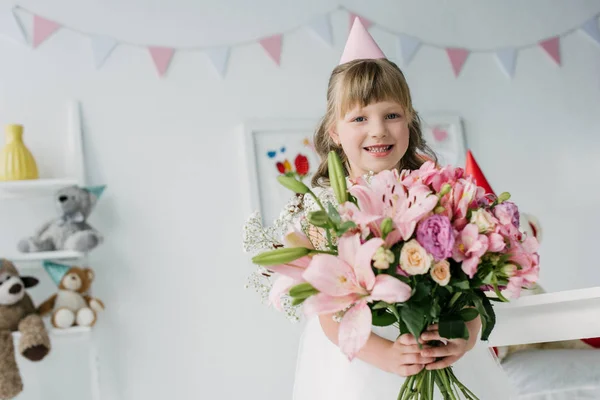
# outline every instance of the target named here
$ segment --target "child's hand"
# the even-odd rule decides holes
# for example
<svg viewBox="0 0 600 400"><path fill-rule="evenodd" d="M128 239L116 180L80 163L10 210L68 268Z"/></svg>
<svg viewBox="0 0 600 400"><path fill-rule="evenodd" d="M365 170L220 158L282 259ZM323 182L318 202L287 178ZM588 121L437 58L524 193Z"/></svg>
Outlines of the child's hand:
<svg viewBox="0 0 600 400"><path fill-rule="evenodd" d="M438 325L433 325L428 327L427 331L422 333L420 340L421 344L434 340L441 341L447 344L437 347L430 347L421 351L421 356L426 357L434 357L439 360L429 364L424 367L428 370L442 369L451 366L475 346L481 325L480 316L466 323L469 334L469 340L459 339L450 339L442 338L439 334Z"/></svg>
<svg viewBox="0 0 600 400"><path fill-rule="evenodd" d="M397 339L385 353L385 358L386 370L401 376L406 377L414 375L421 371L425 365L435 361L434 357L425 357L421 355L421 350L414 336L410 334L404 334ZM427 349L430 347L424 344L422 349Z"/></svg>

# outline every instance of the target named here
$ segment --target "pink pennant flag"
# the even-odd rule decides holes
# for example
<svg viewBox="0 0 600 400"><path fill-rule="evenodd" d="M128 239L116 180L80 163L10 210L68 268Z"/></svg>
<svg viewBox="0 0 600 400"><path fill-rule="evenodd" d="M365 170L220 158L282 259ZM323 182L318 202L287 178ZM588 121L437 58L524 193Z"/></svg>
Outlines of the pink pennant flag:
<svg viewBox="0 0 600 400"><path fill-rule="evenodd" d="M57 30L62 26L55 22L36 15L34 15L33 26L33 47L36 48Z"/></svg>
<svg viewBox="0 0 600 400"><path fill-rule="evenodd" d="M554 37L540 42L540 45L546 52L557 64L557 65L561 65L560 48L560 37Z"/></svg>
<svg viewBox="0 0 600 400"><path fill-rule="evenodd" d="M452 66L455 76L458 77L469 54L468 50L460 48L447 48L446 51Z"/></svg>
<svg viewBox="0 0 600 400"><path fill-rule="evenodd" d="M273 61L279 66L280 64L281 53L282 41L282 34L278 34L273 36L265 38L260 40L261 45L268 54Z"/></svg>
<svg viewBox="0 0 600 400"><path fill-rule="evenodd" d="M174 53L174 49L170 48L160 47L149 47L148 49L153 60L156 68L158 72L161 77L165 74L168 68Z"/></svg>
<svg viewBox="0 0 600 400"><path fill-rule="evenodd" d="M350 13L349 16L349 21L350 25L349 26L349 30L353 26L355 19L358 18L364 27L364 28L368 30L373 24L371 21L354 13Z"/></svg>

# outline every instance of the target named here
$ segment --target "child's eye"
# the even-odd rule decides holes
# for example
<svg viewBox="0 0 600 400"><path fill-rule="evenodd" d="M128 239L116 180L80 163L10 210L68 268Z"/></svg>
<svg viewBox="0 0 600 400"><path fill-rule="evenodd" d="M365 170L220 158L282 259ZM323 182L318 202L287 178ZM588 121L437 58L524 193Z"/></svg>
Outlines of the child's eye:
<svg viewBox="0 0 600 400"><path fill-rule="evenodd" d="M389 119L393 119L402 117L400 115L396 113L391 113L393 114L388 114L387 117Z"/></svg>
<svg viewBox="0 0 600 400"><path fill-rule="evenodd" d="M365 118L363 117L358 117L353 120L355 122L364 122Z"/></svg>

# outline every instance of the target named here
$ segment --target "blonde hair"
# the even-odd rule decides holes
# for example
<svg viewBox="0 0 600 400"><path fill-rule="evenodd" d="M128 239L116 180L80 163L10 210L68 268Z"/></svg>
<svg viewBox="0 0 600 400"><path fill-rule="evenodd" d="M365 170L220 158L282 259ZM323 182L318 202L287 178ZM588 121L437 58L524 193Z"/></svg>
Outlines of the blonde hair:
<svg viewBox="0 0 600 400"><path fill-rule="evenodd" d="M417 113L413 108L409 87L403 74L396 64L386 59L361 59L348 62L336 67L330 76L327 94L327 110L314 135L314 146L321 160L320 164L311 181L313 186L329 186L327 157L330 151L335 151L343 161L345 174L348 176L347 158L342 148L333 141L329 133L338 118L344 115L351 109L356 106L364 107L372 103L382 101L392 101L401 105L409 122L409 144L406 152L396 167L400 170L405 169L418 169L428 159L437 163L437 157L424 141L421 130L421 121Z"/></svg>

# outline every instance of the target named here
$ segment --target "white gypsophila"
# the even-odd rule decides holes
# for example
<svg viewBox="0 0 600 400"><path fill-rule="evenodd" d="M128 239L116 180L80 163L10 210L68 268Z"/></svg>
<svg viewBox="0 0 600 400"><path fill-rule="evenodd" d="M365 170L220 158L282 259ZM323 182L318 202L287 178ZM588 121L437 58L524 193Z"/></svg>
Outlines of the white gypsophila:
<svg viewBox="0 0 600 400"><path fill-rule="evenodd" d="M319 206L310 195L295 195L284 207L280 214L270 227L263 225L259 211L253 212L243 227L243 247L245 252L256 254L283 246L283 236L296 224L307 235L316 248L323 247L318 243L323 243L322 238L318 237L319 233L308 229L310 225L306 218L307 212L318 210ZM263 266L255 265L256 269L249 276L245 287L254 289L258 293L262 303L266 304L274 281L273 273ZM294 323L300 320L299 313L300 306L292 306L290 296L283 296L281 300L282 307L287 318ZM329 190L322 190L315 193L326 208L328 203L336 204L333 192Z"/></svg>

